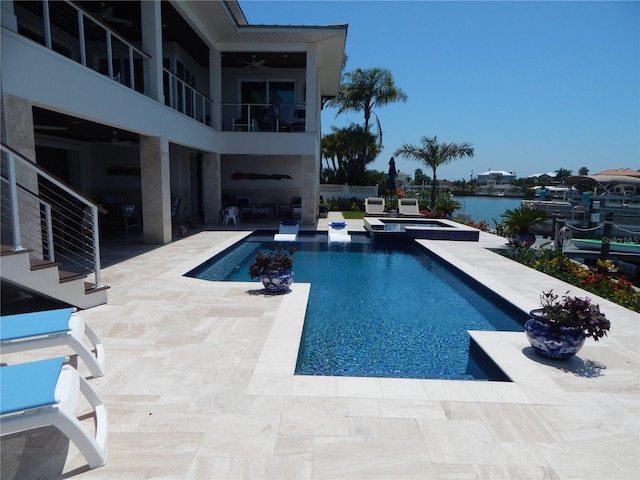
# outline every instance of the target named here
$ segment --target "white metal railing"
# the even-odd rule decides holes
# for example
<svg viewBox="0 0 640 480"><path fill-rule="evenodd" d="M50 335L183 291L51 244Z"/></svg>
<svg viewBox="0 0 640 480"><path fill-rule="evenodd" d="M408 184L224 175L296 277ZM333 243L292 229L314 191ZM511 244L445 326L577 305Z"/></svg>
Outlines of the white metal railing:
<svg viewBox="0 0 640 480"><path fill-rule="evenodd" d="M92 272L94 276L94 288L102 287L101 276L98 216L100 212L99 206L40 168L34 163L2 143L1 151L2 207L0 211L1 238L2 244L9 243L14 251L29 249L45 260L58 262L71 271L86 274ZM33 186L21 181L17 178L33 179Z"/></svg>
<svg viewBox="0 0 640 480"><path fill-rule="evenodd" d="M290 104L290 110L286 112L280 111L277 103L268 104L262 103L240 103L226 102L221 104L223 124L223 130L247 132L304 132L306 127L306 108L304 104Z"/></svg>
<svg viewBox="0 0 640 480"><path fill-rule="evenodd" d="M207 125L212 125L213 107L213 101L209 98L189 85L165 67L163 70L165 91L164 93L166 105L198 121Z"/></svg>
<svg viewBox="0 0 640 480"><path fill-rule="evenodd" d="M125 38L101 23L98 19L67 0L59 1L44 0L40 2L20 2L15 4L15 11L20 32L27 37L60 54L115 81L148 97L152 97L150 81L151 57L125 39ZM213 100L189 85L167 69L163 69L163 85L166 105L207 125L212 125ZM96 8L100 8L100 3L96 1Z"/></svg>

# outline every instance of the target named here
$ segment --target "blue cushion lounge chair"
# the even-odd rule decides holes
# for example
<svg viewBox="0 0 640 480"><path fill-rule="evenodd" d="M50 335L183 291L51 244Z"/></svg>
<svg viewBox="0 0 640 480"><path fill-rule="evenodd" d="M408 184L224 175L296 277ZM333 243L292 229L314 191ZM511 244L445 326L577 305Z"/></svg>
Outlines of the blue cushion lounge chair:
<svg viewBox="0 0 640 480"><path fill-rule="evenodd" d="M339 242L346 243L351 241L351 237L348 233L347 225L346 222L332 222L327 226L329 227L328 234L328 242Z"/></svg>
<svg viewBox="0 0 640 480"><path fill-rule="evenodd" d="M274 235L274 241L284 241L293 242L297 241L297 237L299 229L299 222L295 220L285 220L281 222L280 221L279 232Z"/></svg>
<svg viewBox="0 0 640 480"><path fill-rule="evenodd" d="M4 316L0 316L0 353L6 354L36 349L65 345L73 349L82 359L94 377L104 376L105 366L105 354L103 345L95 333L72 308L59 309ZM82 340L85 333L91 343L94 354Z"/></svg>
<svg viewBox="0 0 640 480"><path fill-rule="evenodd" d="M97 394L82 376L70 365L64 365L65 357L49 359L0 367L0 423L2 435L10 434L51 425L55 426L74 443L92 468L104 465L108 452L108 436L107 413L105 406ZM95 436L91 435L74 414L80 390L94 410L95 420Z"/></svg>

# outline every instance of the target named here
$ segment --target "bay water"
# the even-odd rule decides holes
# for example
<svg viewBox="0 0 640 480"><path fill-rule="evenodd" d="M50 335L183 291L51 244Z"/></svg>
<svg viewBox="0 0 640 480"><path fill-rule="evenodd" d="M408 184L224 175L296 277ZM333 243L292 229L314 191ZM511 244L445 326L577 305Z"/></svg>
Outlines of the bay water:
<svg viewBox="0 0 640 480"><path fill-rule="evenodd" d="M471 218L475 222L479 222L483 220L488 223L491 228L495 227L495 221L498 222L502 221L501 215L508 209L514 209L520 207L521 198L505 197L473 196L459 197L453 199L460 203L461 207L454 212L454 216L461 215L465 215Z"/></svg>

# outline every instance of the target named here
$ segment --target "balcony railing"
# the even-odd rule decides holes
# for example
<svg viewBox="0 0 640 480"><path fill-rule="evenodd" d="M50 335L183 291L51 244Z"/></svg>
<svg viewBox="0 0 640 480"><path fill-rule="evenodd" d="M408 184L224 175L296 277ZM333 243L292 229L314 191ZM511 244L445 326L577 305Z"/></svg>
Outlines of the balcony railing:
<svg viewBox="0 0 640 480"><path fill-rule="evenodd" d="M101 23L95 18L67 0L61 1L44 1L38 2L15 2L15 12L18 23L18 33L70 59L146 96L151 96L150 72L152 58L130 43L124 38ZM166 105L205 124L210 125L213 102L203 94L187 84L171 72L165 69L163 78Z"/></svg>
<svg viewBox="0 0 640 480"><path fill-rule="evenodd" d="M198 121L207 125L212 125L211 121L213 114L213 101L189 85L174 74L165 68L163 72L165 104L170 107Z"/></svg>
<svg viewBox="0 0 640 480"><path fill-rule="evenodd" d="M305 114L305 104L291 104L275 103L271 104L249 103L222 103L223 129L228 131L245 132L305 132L306 125Z"/></svg>

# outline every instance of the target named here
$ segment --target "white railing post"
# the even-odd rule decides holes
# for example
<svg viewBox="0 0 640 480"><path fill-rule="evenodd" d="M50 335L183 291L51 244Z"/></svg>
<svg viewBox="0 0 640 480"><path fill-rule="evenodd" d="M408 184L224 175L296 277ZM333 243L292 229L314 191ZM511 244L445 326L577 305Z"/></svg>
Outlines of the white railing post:
<svg viewBox="0 0 640 480"><path fill-rule="evenodd" d="M47 245L48 257L47 259L51 262L55 262L55 254L53 236L53 226L51 211L51 205L45 203L45 221L47 237Z"/></svg>
<svg viewBox="0 0 640 480"><path fill-rule="evenodd" d="M90 208L92 220L92 233L94 249L94 288L100 288L103 286L101 282L101 266L100 259L99 230L99 220L98 216L99 212L97 207L92 205Z"/></svg>
<svg viewBox="0 0 640 480"><path fill-rule="evenodd" d="M84 26L84 16L81 10L77 10L78 20L79 41L80 59L81 64L86 67L86 44Z"/></svg>
<svg viewBox="0 0 640 480"><path fill-rule="evenodd" d="M134 51L133 49L130 45L128 50L129 58L129 78L130 76L129 86L131 89L135 89L135 80L134 73L135 75L134 56Z"/></svg>
<svg viewBox="0 0 640 480"><path fill-rule="evenodd" d="M46 49L52 50L51 30L49 4L48 0L43 0L43 5L44 37Z"/></svg>
<svg viewBox="0 0 640 480"><path fill-rule="evenodd" d="M111 33L109 30L105 30L107 35L106 40L107 51L108 73L109 78L113 79L114 78L113 74L112 51L112 42Z"/></svg>
<svg viewBox="0 0 640 480"><path fill-rule="evenodd" d="M12 250L17 251L26 250L21 244L20 224L18 204L17 185L15 173L15 167L13 155L12 153L7 151L7 173L9 188L9 194L11 206L11 217L13 241Z"/></svg>

